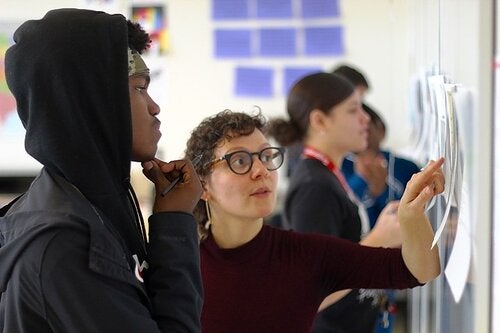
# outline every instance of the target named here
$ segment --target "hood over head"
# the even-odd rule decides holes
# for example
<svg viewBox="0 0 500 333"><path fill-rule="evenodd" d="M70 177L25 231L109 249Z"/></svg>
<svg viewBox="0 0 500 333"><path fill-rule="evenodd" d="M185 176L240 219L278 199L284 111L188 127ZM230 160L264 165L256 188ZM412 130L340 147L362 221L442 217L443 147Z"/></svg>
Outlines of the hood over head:
<svg viewBox="0 0 500 333"><path fill-rule="evenodd" d="M14 34L15 44L6 51L5 62L6 78L9 87L16 99L19 116L26 130L25 145L27 152L44 165L47 169L60 175L77 187L89 201L99 208L121 234L132 252L142 251L143 245L135 224L135 215L128 196L132 140L131 114L128 87L128 43L127 20L121 15L112 15L102 12L77 9L59 9L50 11L41 20L30 20L21 25Z"/></svg>

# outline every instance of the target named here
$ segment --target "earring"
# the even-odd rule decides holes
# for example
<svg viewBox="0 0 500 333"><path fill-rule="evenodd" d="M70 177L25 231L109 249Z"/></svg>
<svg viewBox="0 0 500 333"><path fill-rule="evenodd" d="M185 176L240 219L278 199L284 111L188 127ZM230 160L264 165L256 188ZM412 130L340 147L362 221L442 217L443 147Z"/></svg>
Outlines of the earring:
<svg viewBox="0 0 500 333"><path fill-rule="evenodd" d="M207 220L204 226L205 229L208 230L210 229L211 223L211 213L209 205L208 200L205 200L205 206L206 210Z"/></svg>

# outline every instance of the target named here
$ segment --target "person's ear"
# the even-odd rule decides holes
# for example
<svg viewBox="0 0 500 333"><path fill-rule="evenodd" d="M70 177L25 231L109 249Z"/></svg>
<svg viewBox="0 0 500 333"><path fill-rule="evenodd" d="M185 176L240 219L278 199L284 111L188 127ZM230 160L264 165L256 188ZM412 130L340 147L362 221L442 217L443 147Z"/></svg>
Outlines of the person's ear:
<svg viewBox="0 0 500 333"><path fill-rule="evenodd" d="M207 186L207 182L206 181L202 179L201 182L202 187L203 191L201 197L202 200L206 201L208 200L210 196L208 192Z"/></svg>
<svg viewBox="0 0 500 333"><path fill-rule="evenodd" d="M327 115L322 111L318 109L315 109L310 112L309 117L309 121L311 129L312 129L316 132L320 133L325 131L326 121L326 117Z"/></svg>

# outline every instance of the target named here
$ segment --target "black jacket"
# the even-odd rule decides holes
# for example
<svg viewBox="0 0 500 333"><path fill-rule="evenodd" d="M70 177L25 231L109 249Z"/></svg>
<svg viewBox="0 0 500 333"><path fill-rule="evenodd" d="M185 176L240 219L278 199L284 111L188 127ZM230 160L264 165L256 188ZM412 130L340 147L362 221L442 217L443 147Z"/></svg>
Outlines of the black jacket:
<svg viewBox="0 0 500 333"><path fill-rule="evenodd" d="M63 178L44 169L31 186L30 190L12 205L0 222L0 288L2 295L0 306L0 327L6 332L192 332L199 331L199 309L201 305L201 295L198 263L198 245L195 224L191 215L179 213L163 213L153 215L150 219L150 231L151 237L148 250L148 268L144 277L145 285L137 279L127 260L129 255L108 225L105 215L88 201L77 189Z"/></svg>
<svg viewBox="0 0 500 333"><path fill-rule="evenodd" d="M17 29L14 35L15 44L6 52L5 65L7 82L16 99L19 116L26 129L26 151L45 166L25 195L12 205L0 222L0 329L6 332L150 332L156 331L181 332L198 332L202 298L198 243L194 217L181 213L159 213L150 217L150 239L147 245L137 226L138 211L131 198L129 181L132 139L130 102L128 93L127 26L124 16L77 9L51 10L43 19L27 21ZM149 264L141 284L135 270L135 257L140 266L145 259Z"/></svg>

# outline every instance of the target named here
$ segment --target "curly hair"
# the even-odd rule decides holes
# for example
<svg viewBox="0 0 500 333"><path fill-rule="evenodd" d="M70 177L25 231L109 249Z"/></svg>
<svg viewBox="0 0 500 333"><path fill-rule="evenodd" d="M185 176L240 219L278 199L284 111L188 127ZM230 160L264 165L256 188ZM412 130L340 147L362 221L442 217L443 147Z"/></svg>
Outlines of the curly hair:
<svg viewBox="0 0 500 333"><path fill-rule="evenodd" d="M185 152L185 158L192 160L197 156L201 156L201 160L195 168L198 175L202 178L211 173L211 163L215 157L214 152L216 148L221 146L226 142L238 137L251 135L256 128L264 132L267 122L260 110L256 115L250 115L240 112L234 112L230 110L224 110L213 116L204 119L191 133L191 135L187 142L187 146ZM198 223L198 231L202 240L207 236L209 231L204 227L207 220L207 215L204 201L200 200L194 210L194 215Z"/></svg>
<svg viewBox="0 0 500 333"><path fill-rule="evenodd" d="M142 28L140 24L127 20L128 34L128 42L130 49L136 51L141 54L150 47L151 40L149 34Z"/></svg>

